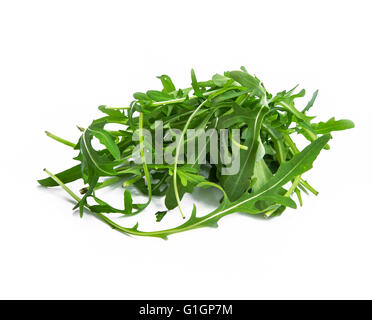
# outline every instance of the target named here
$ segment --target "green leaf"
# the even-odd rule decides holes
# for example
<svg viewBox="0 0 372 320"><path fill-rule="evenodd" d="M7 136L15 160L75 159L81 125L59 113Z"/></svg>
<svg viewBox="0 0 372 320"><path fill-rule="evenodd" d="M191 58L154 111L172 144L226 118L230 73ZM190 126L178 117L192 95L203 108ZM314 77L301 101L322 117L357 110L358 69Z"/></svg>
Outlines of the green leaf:
<svg viewBox="0 0 372 320"><path fill-rule="evenodd" d="M212 103L216 104L221 102L235 98L248 94L250 91L251 90L236 91L230 90L218 96L212 100Z"/></svg>
<svg viewBox="0 0 372 320"><path fill-rule="evenodd" d="M262 97L265 95L265 91L261 85L259 80L256 78L245 72L239 71L233 71L226 73L227 76L233 79L244 87L245 87L255 93L257 96Z"/></svg>
<svg viewBox="0 0 372 320"><path fill-rule="evenodd" d="M275 106L279 106L283 108L291 114L292 114L296 117L294 120L295 121L297 117L297 119L304 122L309 122L312 118L313 117L308 117L303 113L298 110L295 106L295 104L294 100L297 98L303 97L305 94L305 90L301 90L298 94L293 94L294 90L298 87L296 85L294 88L287 92L288 91L283 91L278 93L272 100L271 104Z"/></svg>
<svg viewBox="0 0 372 320"><path fill-rule="evenodd" d="M141 92L137 92L133 94L133 97L138 100L147 101L151 102L151 98L148 97L147 94Z"/></svg>
<svg viewBox="0 0 372 320"><path fill-rule="evenodd" d="M220 87L224 87L230 80L230 78L223 76L219 74L215 74L212 78L213 83L217 86Z"/></svg>
<svg viewBox="0 0 372 320"><path fill-rule="evenodd" d="M248 136L243 145L247 147L247 150L240 150L240 168L238 173L234 175L222 176L221 179L221 183L227 194L230 200L234 201L240 197L249 188L253 174L258 151L261 143L260 136L261 125L265 116L269 110L267 107L262 106L250 112L246 111L247 115L251 115L252 119L247 122L248 130Z"/></svg>
<svg viewBox="0 0 372 320"><path fill-rule="evenodd" d="M168 182L169 185L165 196L165 205L168 210L171 210L177 207L178 205L174 190L174 185L172 177L169 177ZM178 194L181 201L185 193L192 193L194 187L195 186L190 183L185 186L182 184L180 180L178 175L177 174L177 178Z"/></svg>
<svg viewBox="0 0 372 320"><path fill-rule="evenodd" d="M113 138L107 131L103 129L103 128L105 124L104 122L102 123L94 123L90 126L87 129L91 135L96 137L100 142L102 144L103 144L116 160L119 160L121 154L119 148L115 143L114 139Z"/></svg>
<svg viewBox="0 0 372 320"><path fill-rule="evenodd" d="M154 101L160 102L158 101L163 101L172 100L170 99L174 98L166 93L159 91L154 90L150 90L146 92L146 94L147 96Z"/></svg>
<svg viewBox="0 0 372 320"><path fill-rule="evenodd" d="M306 106L302 111L302 113L305 113L306 112L313 106L318 94L318 90L316 90L313 95L311 99Z"/></svg>
<svg viewBox="0 0 372 320"><path fill-rule="evenodd" d="M80 148L80 153L76 160L81 160L81 170L84 182L89 184L89 187L86 193L79 203L74 208L75 210L78 206L80 210L81 217L83 213L83 208L86 203L86 199L92 194L100 176L113 176L117 174L114 169L115 163L107 158L106 154L101 154L92 147L91 142L93 136L89 130L86 130L82 135L76 148Z"/></svg>
<svg viewBox="0 0 372 320"><path fill-rule="evenodd" d="M156 217L156 222L161 222L164 217L167 213L169 211L159 211L155 213Z"/></svg>
<svg viewBox="0 0 372 320"><path fill-rule="evenodd" d="M198 83L196 77L194 69L192 69L191 72L192 83L192 87L194 90L194 94L198 97L203 98L203 95Z"/></svg>
<svg viewBox="0 0 372 320"><path fill-rule="evenodd" d="M124 195L124 203L125 205L124 210L115 208L93 194L91 197L95 200L98 205L94 205L89 207L89 208L92 212L99 213L117 213L122 214L126 216L132 216L137 214L143 210L146 206L142 204L132 204L132 198L130 193L129 190L125 190ZM138 210L134 211L133 212L133 208Z"/></svg>
<svg viewBox="0 0 372 320"><path fill-rule="evenodd" d="M117 109L111 109L104 105L102 105L98 107L99 110L104 113L111 117L115 118L119 118L119 119L124 117L121 111Z"/></svg>
<svg viewBox="0 0 372 320"><path fill-rule="evenodd" d="M229 106L233 109L231 113L221 117L218 122L217 129L229 128L237 124L242 124L242 123L246 124L250 123L256 119L257 114L241 107L235 103L230 103Z"/></svg>
<svg viewBox="0 0 372 320"><path fill-rule="evenodd" d="M168 75L162 75L158 77L161 81L163 86L163 92L168 94L172 92L176 91L176 89L171 79Z"/></svg>
<svg viewBox="0 0 372 320"><path fill-rule="evenodd" d="M184 167L180 167L177 171L177 174L181 181L181 184L186 187L189 182L192 186L194 186L206 180L205 179L203 176L202 176L191 171Z"/></svg>
<svg viewBox="0 0 372 320"><path fill-rule="evenodd" d="M313 123L311 126L318 134L326 134L335 131L339 131L353 128L355 127L354 123L350 120L338 120L336 121L334 117L333 117L326 122Z"/></svg>
<svg viewBox="0 0 372 320"><path fill-rule="evenodd" d="M82 178L81 170L81 166L80 164L71 168L56 174L57 178L58 178L65 184L75 181L81 178ZM38 183L43 186L48 187L54 187L58 186L58 183L53 180L53 179L49 177L49 178L38 180Z"/></svg>
<svg viewBox="0 0 372 320"><path fill-rule="evenodd" d="M254 183L252 183L252 187L253 191L257 191L259 189L264 185L271 179L273 175L271 171L266 164L264 159L255 162L254 170L254 174L252 178L253 181L254 179Z"/></svg>

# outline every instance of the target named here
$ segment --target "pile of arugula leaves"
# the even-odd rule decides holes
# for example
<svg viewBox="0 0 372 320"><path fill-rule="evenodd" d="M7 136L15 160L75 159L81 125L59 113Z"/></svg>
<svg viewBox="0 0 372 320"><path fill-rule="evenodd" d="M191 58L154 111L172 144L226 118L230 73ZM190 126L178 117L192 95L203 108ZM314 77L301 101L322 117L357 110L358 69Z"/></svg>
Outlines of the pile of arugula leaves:
<svg viewBox="0 0 372 320"><path fill-rule="evenodd" d="M313 123L314 117L306 115L317 97L317 90L302 112L295 107L295 99L305 96L305 89L295 93L296 88L273 95L267 92L261 81L256 77L250 75L243 66L240 71L232 71L214 75L210 81L198 81L192 69L191 76L191 88L177 89L168 75L158 76L164 88L160 91L150 90L145 93L134 93L134 100L129 107L122 108L98 107L105 115L95 121L86 129L79 128L82 132L76 144L47 132L48 136L80 152L75 158L80 164L55 175L45 169L49 177L38 181L42 186L49 187L61 186L76 201L82 217L84 208L115 229L130 235L159 237L166 239L168 235L203 227L215 227L221 218L235 212L263 215L267 217L279 215L288 207L296 209L296 203L291 197L294 193L302 206L302 192L318 193L301 175L310 169L321 150L329 148L328 143L331 138L331 132L355 127L352 121L331 119L326 122ZM189 219L177 227L159 231L140 231L137 224L133 227L123 227L108 217L108 213L117 213L126 216L132 216L144 210L151 202L153 196L164 196L168 211L177 207L183 215L180 203L185 193L192 193L196 187L219 188L223 196L217 209L203 216L197 216L195 204ZM181 146L187 142L183 137L188 129L240 129L242 133L240 144L230 136L225 151L230 153L233 143L240 147L240 170L234 175L222 175L223 163L211 163L209 153L206 149L207 164L179 164L178 157ZM173 164L148 164L143 129L154 132L157 120L163 120L163 129L179 130L184 134L176 146L176 156ZM97 196L95 191L120 182L124 189L124 205L122 209L115 208ZM147 203L134 203L128 186L133 186L149 197ZM80 190L81 198L65 185L82 178L86 187ZM293 140L293 134L303 135L310 143L301 152ZM112 123L121 125L121 130L109 130L104 127ZM97 138L104 149L97 150L92 145L93 138ZM133 152L137 147L141 163L133 162ZM156 212L156 220L160 221L169 211ZM153 159L159 150L150 149ZM164 141L164 149L170 143ZM139 139L133 139L138 132Z"/></svg>

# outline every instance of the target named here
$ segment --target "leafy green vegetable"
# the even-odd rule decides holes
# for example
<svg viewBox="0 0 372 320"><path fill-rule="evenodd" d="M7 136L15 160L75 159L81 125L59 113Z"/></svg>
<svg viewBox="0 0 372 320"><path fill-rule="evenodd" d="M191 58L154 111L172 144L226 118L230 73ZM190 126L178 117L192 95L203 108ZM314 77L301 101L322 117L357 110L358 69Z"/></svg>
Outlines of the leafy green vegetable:
<svg viewBox="0 0 372 320"><path fill-rule="evenodd" d="M105 116L93 121L89 128L83 129L77 145L46 131L48 136L78 152L75 158L78 164L55 175L45 169L49 177L38 181L44 187L60 186L76 201L82 217L84 207L91 211L95 216L118 231L132 235L157 237L165 239L172 234L204 227L215 227L222 217L237 212L260 215L267 217L281 215L287 207L296 208L296 203L291 196L295 193L301 207L303 203L302 194L310 192L317 195L317 191L301 175L310 170L321 150L329 149L328 143L331 138L330 132L354 128L353 121L331 119L325 122L315 122L307 113L314 104L319 91L314 93L304 109L300 112L295 105L295 100L305 96L305 90L295 91L297 87L271 95L258 78L250 75L243 66L240 71L232 71L214 75L211 80L199 82L193 69L191 75L191 87L178 90L168 75L158 76L162 86L161 90L149 90L144 93L138 92L133 95L135 100L127 107L111 108L103 105L98 108ZM138 214L150 204L153 196L164 196L166 210L155 212L157 223L167 218L170 210L178 207L183 217L182 198L187 193L197 192L198 188L214 188L220 191L222 196L219 206L211 212L197 217L196 204L188 219L177 227L164 230L147 232L139 230L138 222L134 227L123 227L107 216L111 213L119 214L124 217ZM124 189L122 209L115 208L98 196L99 190L120 183ZM136 188L148 197L146 203L134 203L129 186ZM66 184L81 179L85 185L80 191L82 198L75 194ZM310 143L300 152L294 140L296 134L304 136ZM231 165L225 159L237 159L238 171L228 175L225 170ZM105 126L113 123L122 127L112 132ZM103 147L98 150L93 147L93 138ZM188 157L194 160L189 163L184 161L185 149ZM216 157L215 143L220 145L220 154ZM161 130L160 139L156 134ZM194 148L189 148L189 144L194 144ZM163 161L167 157L173 161ZM194 135L188 135L191 129ZM236 139L236 130L240 136ZM214 135L214 130L220 134Z"/></svg>

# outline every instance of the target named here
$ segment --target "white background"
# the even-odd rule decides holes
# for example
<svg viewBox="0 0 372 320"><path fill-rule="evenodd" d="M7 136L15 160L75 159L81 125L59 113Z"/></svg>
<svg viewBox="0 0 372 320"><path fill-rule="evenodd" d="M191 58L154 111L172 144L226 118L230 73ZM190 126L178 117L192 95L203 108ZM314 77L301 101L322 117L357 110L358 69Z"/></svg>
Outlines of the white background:
<svg viewBox="0 0 372 320"><path fill-rule="evenodd" d="M120 1L1 1L0 5L0 71L1 163L0 200L0 298L34 298L195 299L285 299L372 298L372 239L370 121L372 115L371 84L371 1ZM82 219L72 211L73 204L61 190L46 190L37 186L36 179L44 177L43 168L56 172L74 164L72 150L45 137L44 129L76 142L79 135L75 125L86 126L98 115L98 105L127 106L133 92L161 88L157 75L169 74L180 88L190 86L190 69L194 67L200 80L206 80L217 72L238 68L242 65L262 79L268 90L274 93L298 84L307 89L308 98L316 88L321 90L313 112L322 121L332 117L353 119L356 129L334 134L330 151L322 153L307 178L320 192L318 197L305 197L303 207L267 221L240 214L232 215L221 220L219 229L203 229L173 236L167 241L149 238L131 238L114 231L88 214ZM143 214L144 227L155 225L152 209ZM196 195L199 213L207 212L202 195ZM189 208L193 201L189 198L182 203ZM170 218L180 222L178 212ZM75 192L81 184L73 184Z"/></svg>

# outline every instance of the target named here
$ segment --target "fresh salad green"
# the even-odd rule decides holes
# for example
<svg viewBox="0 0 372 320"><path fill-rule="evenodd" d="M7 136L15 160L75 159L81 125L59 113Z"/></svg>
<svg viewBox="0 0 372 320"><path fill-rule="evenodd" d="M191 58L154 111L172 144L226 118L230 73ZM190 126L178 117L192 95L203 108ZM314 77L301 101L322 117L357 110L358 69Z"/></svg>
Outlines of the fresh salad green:
<svg viewBox="0 0 372 320"><path fill-rule="evenodd" d="M353 121L331 119L325 122L315 122L313 116L307 115L317 96L317 90L301 112L295 105L295 101L305 95L305 89L295 93L296 88L271 95L258 78L250 75L243 66L240 71L232 71L214 75L210 81L198 81L193 69L191 73L191 88L177 89L168 75L159 76L163 89L134 93L134 100L127 108L100 106L99 110L104 114L101 118L94 120L88 128L79 128L82 133L75 144L48 132L49 137L70 147L78 164L55 175L45 169L49 177L38 181L43 187L62 187L77 203L74 209L79 209L82 216L84 208L113 228L130 235L166 238L172 234L203 227L215 227L222 217L237 212L241 212L269 217L280 215L287 207L296 208L292 195L296 196L302 206L302 193L318 193L301 175L311 169L314 161L322 150L328 149L332 131L354 128ZM170 210L179 207L182 217L186 217L180 204L185 193L197 192L198 188L216 188L221 191L221 202L215 210L202 216L197 215L195 204L190 217L175 228L158 231L141 231L137 223L134 227L123 227L108 216L114 213L129 216L137 215L148 206L154 197L164 197L166 210L154 213L146 211L146 214L154 214L154 224L164 218ZM190 129L196 131L209 129L226 130L228 138L216 137L225 155L232 157L233 149L239 148L239 171L227 175L223 173L227 166L212 154L212 136L207 136L206 145L192 154L197 161L204 157L205 161L186 162L180 160L185 146L191 140L187 134ZM123 208L116 208L97 196L97 191L120 182L123 189ZM154 137L159 129L163 131L180 131L179 139L162 139L161 148L152 145L146 137L147 132ZM134 203L131 192L133 186L149 197L145 203ZM171 145L173 149L174 163L155 161ZM65 185L80 179L84 182L79 196ZM295 135L302 135L310 142L301 152L294 141ZM99 149L93 147L92 140L96 138L103 147ZM232 134L233 129L239 129L240 134L238 142ZM116 124L120 129L110 130L110 124ZM136 154L141 161L133 161Z"/></svg>

